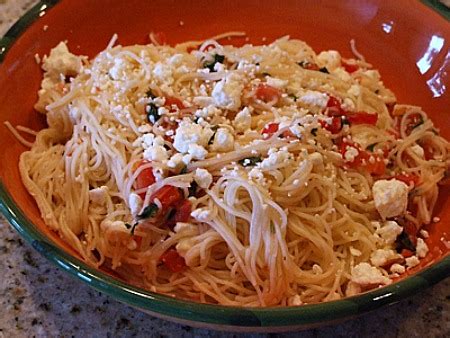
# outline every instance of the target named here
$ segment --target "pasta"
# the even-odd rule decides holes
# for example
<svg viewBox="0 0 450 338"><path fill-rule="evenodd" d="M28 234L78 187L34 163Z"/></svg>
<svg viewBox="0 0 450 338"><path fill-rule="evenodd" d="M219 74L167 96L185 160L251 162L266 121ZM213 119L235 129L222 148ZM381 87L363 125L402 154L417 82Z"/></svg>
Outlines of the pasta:
<svg viewBox="0 0 450 338"><path fill-rule="evenodd" d="M333 300L385 285L418 263L427 254L426 233L421 226L432 222L439 184L448 174L450 147L420 107L397 104L395 96L382 82L379 73L357 52L358 59L345 59L336 51L325 51L317 54L303 41L283 37L268 45L236 47L220 43L225 35L203 41L186 42L173 47L161 44L158 35L151 34L151 45L116 46L116 35L105 50L92 59L70 53L63 42L43 58L44 78L35 109L47 115L48 127L38 132L30 149L21 155L19 167L24 185L35 199L46 224L60 235L89 265L110 267L126 281L156 292L201 302L240 306L289 306Z"/></svg>

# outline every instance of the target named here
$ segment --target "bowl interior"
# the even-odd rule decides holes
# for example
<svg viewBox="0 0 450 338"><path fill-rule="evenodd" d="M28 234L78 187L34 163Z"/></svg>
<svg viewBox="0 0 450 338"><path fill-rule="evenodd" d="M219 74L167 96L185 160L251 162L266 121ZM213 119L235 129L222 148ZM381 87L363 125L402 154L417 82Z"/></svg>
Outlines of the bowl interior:
<svg viewBox="0 0 450 338"><path fill-rule="evenodd" d="M246 31L251 43L258 44L268 43L276 38L286 35L304 40L316 50L331 49L340 50L345 57L352 57L349 41L355 39L358 50L380 71L384 82L397 96L399 102L422 106L446 138L450 139L450 126L448 122L450 102L450 96L446 90L450 84L449 74L450 58L448 43L450 36L450 25L444 19L419 2L397 1L318 2L313 0L303 1L288 0L284 1L173 1L155 0L150 3L138 0L122 1L99 0L94 2L85 0L59 2L49 10L42 6L41 16L15 42L0 65L0 120L37 129L45 127L45 118L33 110L42 75L39 65L35 61L35 54L44 55L61 40L67 40L72 52L92 57L105 48L113 33L119 33L119 44L149 43L148 32L165 32L169 44L190 40L199 40L228 31ZM42 234L70 254L75 254L56 234L48 230L41 219L36 205L21 183L17 165L19 156L25 149L1 123L0 128L0 178L15 203ZM432 250L417 268L409 270L408 274L413 274L448 255L450 250L443 242L449 240L450 209L449 188L442 188L437 214L441 218L440 222L427 227L431 235L427 241ZM241 45L248 42L241 37L228 42Z"/></svg>

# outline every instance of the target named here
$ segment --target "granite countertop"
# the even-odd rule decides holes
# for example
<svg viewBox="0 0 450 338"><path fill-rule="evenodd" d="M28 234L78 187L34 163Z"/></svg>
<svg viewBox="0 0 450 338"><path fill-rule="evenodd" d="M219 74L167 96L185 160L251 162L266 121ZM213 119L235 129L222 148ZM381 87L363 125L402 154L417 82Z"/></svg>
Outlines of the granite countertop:
<svg viewBox="0 0 450 338"><path fill-rule="evenodd" d="M127 336L158 337L234 337L236 334L193 328L158 319L118 302L72 278L48 262L23 241L11 228L4 218L0 217L0 316L0 337L123 337ZM355 319L337 325L304 331L300 333L281 334L282 337L355 337L364 336L387 337L450 337L450 277L436 285L395 305L383 308ZM0 0L0 37L7 29L36 0ZM247 337L267 337L275 335L253 334L246 334Z"/></svg>

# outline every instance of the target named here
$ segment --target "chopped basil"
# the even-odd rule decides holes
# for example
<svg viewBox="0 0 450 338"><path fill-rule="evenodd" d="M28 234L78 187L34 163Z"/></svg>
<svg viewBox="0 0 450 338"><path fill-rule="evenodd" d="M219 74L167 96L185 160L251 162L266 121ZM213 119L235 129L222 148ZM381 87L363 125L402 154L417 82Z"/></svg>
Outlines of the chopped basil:
<svg viewBox="0 0 450 338"><path fill-rule="evenodd" d="M137 222L136 222L132 225L128 223L125 223L125 227L129 230L131 229L130 234L133 235L134 235L135 229L139 223Z"/></svg>
<svg viewBox="0 0 450 338"><path fill-rule="evenodd" d="M159 209L157 205L153 203L152 203L147 206L146 206L141 214L137 215L137 218L138 220L145 219L153 217L157 213Z"/></svg>
<svg viewBox="0 0 450 338"><path fill-rule="evenodd" d="M375 147L377 144L378 143L375 143L368 145L366 149L372 152L373 152Z"/></svg>
<svg viewBox="0 0 450 338"><path fill-rule="evenodd" d="M305 68L309 65L309 62L305 61L302 61L297 63L300 67Z"/></svg>
<svg viewBox="0 0 450 338"><path fill-rule="evenodd" d="M317 136L318 128L312 128L311 131L311 133L313 136Z"/></svg>
<svg viewBox="0 0 450 338"><path fill-rule="evenodd" d="M216 133L219 127L220 126L215 125L209 128L214 131L214 132L210 138L208 142L208 146L209 145L213 144Z"/></svg>
<svg viewBox="0 0 450 338"><path fill-rule="evenodd" d="M245 167L249 166L253 166L262 161L262 158L258 156L253 156L255 157L250 157L239 160L238 163Z"/></svg>
<svg viewBox="0 0 450 338"><path fill-rule="evenodd" d="M415 247L408 235L404 230L397 238L396 243L396 248L398 252L400 252L404 249L407 249L413 252L415 252Z"/></svg>
<svg viewBox="0 0 450 338"><path fill-rule="evenodd" d="M379 88L378 90L377 88L374 93L377 94L381 93L380 92Z"/></svg>
<svg viewBox="0 0 450 338"><path fill-rule="evenodd" d="M196 181L193 181L188 189L188 195L189 197L193 197L194 195L194 198L197 191L198 185Z"/></svg>
<svg viewBox="0 0 450 338"><path fill-rule="evenodd" d="M146 107L147 119L149 122L153 124L157 122L161 116L158 113L158 107L153 103L148 103Z"/></svg>
<svg viewBox="0 0 450 338"><path fill-rule="evenodd" d="M341 120L342 126L349 125L349 126L351 125L349 120L347 118L343 117L341 117Z"/></svg>
<svg viewBox="0 0 450 338"><path fill-rule="evenodd" d="M325 67L323 67L318 70L323 73L330 74L327 68Z"/></svg>
<svg viewBox="0 0 450 338"><path fill-rule="evenodd" d="M205 62L204 64L204 68L208 68L210 71L211 72L215 72L215 65L218 63L223 63L225 59L225 57L224 55L216 54L215 53L213 61L209 62Z"/></svg>
<svg viewBox="0 0 450 338"><path fill-rule="evenodd" d="M297 101L298 99L298 97L296 95L292 94L288 94L288 97L294 99L292 100Z"/></svg>
<svg viewBox="0 0 450 338"><path fill-rule="evenodd" d="M186 174L188 172L187 167L188 166L183 166L183 168L181 169L179 174L181 175L182 174Z"/></svg>

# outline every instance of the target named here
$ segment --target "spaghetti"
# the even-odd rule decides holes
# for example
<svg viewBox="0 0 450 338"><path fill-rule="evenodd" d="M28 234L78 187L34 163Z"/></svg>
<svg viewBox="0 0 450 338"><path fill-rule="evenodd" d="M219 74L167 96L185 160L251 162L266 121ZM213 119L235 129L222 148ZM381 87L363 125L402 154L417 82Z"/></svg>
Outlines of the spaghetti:
<svg viewBox="0 0 450 338"><path fill-rule="evenodd" d="M203 302L242 306L300 305L337 299L390 283L392 279L415 265L429 251L425 242L418 234L421 226L431 222L440 182L446 174L450 163L449 143L443 139L420 107L396 104L395 95L384 86L377 71L359 55L358 60L342 58L337 51L325 51L317 54L304 42L284 37L268 45L235 47L218 43L225 35L204 41L188 42L172 47L163 44L159 35L152 33L150 45L115 46L116 35L104 51L91 60L71 54L64 43L58 44L43 61L44 77L36 108L47 116L48 127L38 133L31 149L21 154L19 166L24 184L36 201L45 222L93 266L109 266L129 282L156 292Z"/></svg>

